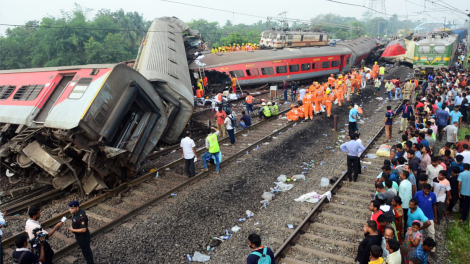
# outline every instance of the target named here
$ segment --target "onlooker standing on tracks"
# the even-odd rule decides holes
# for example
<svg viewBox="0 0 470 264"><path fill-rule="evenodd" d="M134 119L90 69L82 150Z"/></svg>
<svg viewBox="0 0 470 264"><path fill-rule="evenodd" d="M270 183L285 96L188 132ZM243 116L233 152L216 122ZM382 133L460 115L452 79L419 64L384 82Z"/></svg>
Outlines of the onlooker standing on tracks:
<svg viewBox="0 0 470 264"><path fill-rule="evenodd" d="M419 207L422 211L428 220L430 220L430 226L426 229L427 237L430 237L434 239L435 233L435 228L437 225L437 198L435 193L431 192L431 184L424 184L423 190L419 191L415 194L414 198L418 200Z"/></svg>
<svg viewBox="0 0 470 264"><path fill-rule="evenodd" d="M253 96L251 96L248 92L247 95L245 99L246 103L247 114L248 113L249 115L252 111L253 113Z"/></svg>
<svg viewBox="0 0 470 264"><path fill-rule="evenodd" d="M212 126L211 130L211 134L210 134L206 137L205 144L206 149L207 149L206 153L203 154L202 158L204 169L201 170L204 171L208 171L207 165L206 161L208 157L213 156L216 164L216 169L215 174L219 174L220 167L220 163L219 156L220 148L218 142L217 137L220 133L218 129Z"/></svg>
<svg viewBox="0 0 470 264"><path fill-rule="evenodd" d="M252 127L251 126L251 119L249 115L246 115L245 111L242 111L242 117L240 119L239 124L242 128L242 130L246 128Z"/></svg>
<svg viewBox="0 0 470 264"><path fill-rule="evenodd" d="M229 147L235 144L235 137L234 132L235 134L235 129L236 121L234 121L235 119L232 114L233 113L228 114L224 121L225 127L229 135L230 141Z"/></svg>
<svg viewBox="0 0 470 264"><path fill-rule="evenodd" d="M413 220L411 227L408 227L405 236L404 242L401 249L401 252L406 264L412 258L417 247L421 244L423 240L423 236L421 230L420 232L421 224L419 220L415 220L414 222Z"/></svg>
<svg viewBox="0 0 470 264"><path fill-rule="evenodd" d="M182 153L182 156L185 160L185 170L189 177L191 177L195 176L195 163L197 160L197 154L194 141L191 138L192 135L190 131L186 131L186 137L182 139L180 145Z"/></svg>
<svg viewBox="0 0 470 264"><path fill-rule="evenodd" d="M386 134L386 139L384 143L389 142L392 136L393 117L394 117L393 113L391 109L391 106L387 106L387 111L385 115L386 118L384 123Z"/></svg>
<svg viewBox="0 0 470 264"><path fill-rule="evenodd" d="M349 131L348 135L351 137L354 132L358 131L357 123L358 115L358 111L355 107L355 103L351 103L351 109L349 112L349 117L348 115L349 121L348 129Z"/></svg>
<svg viewBox="0 0 470 264"><path fill-rule="evenodd" d="M460 204L462 211L460 221L465 221L468 215L470 206L470 164L466 163L463 165L464 171L460 173L457 180L458 180L458 185Z"/></svg>
<svg viewBox="0 0 470 264"><path fill-rule="evenodd" d="M45 256L44 243L39 243L40 250L40 254L39 256L35 254L28 249L28 237L25 235L18 235L15 239L15 244L17 248L12 254L12 258L14 263L25 264L31 264L44 263L45 259ZM0 259L0 263L3 263L3 259L4 258Z"/></svg>
<svg viewBox="0 0 470 264"><path fill-rule="evenodd" d="M1 213L0 218L0 246L2 242L2 239L3 233L1 229L2 228L5 226L5 222L4 218L6 214L6 210L5 212ZM0 250L0 264L3 264L3 257L4 253L3 251L3 247L1 247Z"/></svg>
<svg viewBox="0 0 470 264"><path fill-rule="evenodd" d="M298 83L294 81L292 81L291 84L291 102L294 102L296 97L298 87Z"/></svg>
<svg viewBox="0 0 470 264"><path fill-rule="evenodd" d="M76 241L81 249L87 264L94 264L93 255L90 245L91 239L90 233L88 227L88 219L85 211L81 210L79 206L79 201L73 201L68 204L69 208L69 212L71 213L72 217L72 226L67 230L75 234Z"/></svg>
<svg viewBox="0 0 470 264"><path fill-rule="evenodd" d="M444 170L439 171L439 176L432 181L432 190L434 194L435 192L437 199L437 225L440 225L440 223L444 214L445 206L450 204L451 194L450 190L451 190L450 182L446 179L447 172Z"/></svg>
<svg viewBox="0 0 470 264"><path fill-rule="evenodd" d="M400 242L395 239L389 239L387 242L386 248L387 250L390 254L386 257L385 262L385 263L390 264L401 264L402 261L400 249Z"/></svg>
<svg viewBox="0 0 470 264"><path fill-rule="evenodd" d="M422 245L417 246L417 247L413 255L413 258L416 258L420 260L422 264L428 264L428 256L429 252L435 252L436 243L433 238L427 237L424 241Z"/></svg>
<svg viewBox="0 0 470 264"><path fill-rule="evenodd" d="M216 120L217 124L218 131L222 131L222 133L221 137L225 137L225 129L224 124L226 116L227 116L225 112L222 108L219 108L215 115Z"/></svg>
<svg viewBox="0 0 470 264"><path fill-rule="evenodd" d="M372 245L371 248L370 253L369 260L368 264L382 264L385 262L383 256L382 258L383 251L381 247L374 245Z"/></svg>
<svg viewBox="0 0 470 264"><path fill-rule="evenodd" d="M376 95L378 97L380 93L381 82L379 78L377 78L374 80L374 84L375 90L374 95Z"/></svg>
<svg viewBox="0 0 470 264"><path fill-rule="evenodd" d="M450 115L449 114L446 110L442 109L441 109L436 112L436 116L437 118L436 122L438 129L438 135L439 141L443 140L442 139L443 134L443 130L447 125L447 120L448 120Z"/></svg>
<svg viewBox="0 0 470 264"><path fill-rule="evenodd" d="M33 230L37 228L41 228L41 226L38 220L41 216L41 211L39 207L33 206L29 208L28 214L30 218L26 222L25 228L25 232L28 234L29 238L30 239L34 238ZM45 260L43 263L47 264L51 264L53 259L54 253L54 252L47 241L44 241ZM48 239L53 236L53 235L59 227L63 225L63 222L58 222L60 223L56 224L52 231L48 232L44 230L40 231L46 234L46 239Z"/></svg>
<svg viewBox="0 0 470 264"><path fill-rule="evenodd" d="M284 80L283 81L283 87L284 101L288 101L288 87L289 87L288 83Z"/></svg>
<svg viewBox="0 0 470 264"><path fill-rule="evenodd" d="M458 126L458 121L454 121L451 125L446 126L443 130L447 132L447 139L446 137L447 143L453 144L456 144L457 142Z"/></svg>
<svg viewBox="0 0 470 264"><path fill-rule="evenodd" d="M409 202L412 198L412 185L408 178L409 178L410 173L408 171L404 170L400 175L400 177L401 181L399 187L399 192L398 192L400 199L401 197L403 211L404 213L404 218L405 224L407 221L407 215L409 208Z"/></svg>
<svg viewBox="0 0 470 264"><path fill-rule="evenodd" d="M340 148L342 152L347 153L347 163L348 173L347 171L349 182L353 181L351 176L353 171L354 171L354 181L356 182L357 180L360 167L359 158L359 153L362 153L365 149L363 145L357 141L358 137L357 133L353 133L351 137L351 141L348 142L341 145Z"/></svg>
<svg viewBox="0 0 470 264"><path fill-rule="evenodd" d="M402 206L402 201L400 197L399 196L395 196L392 200L392 206L394 211L395 221L396 231L398 235L397 239L401 242L401 238L403 233L404 227L404 212Z"/></svg>
<svg viewBox="0 0 470 264"><path fill-rule="evenodd" d="M454 111L453 111L449 114L451 118L451 122L449 123L454 124L456 122L457 122L459 127L462 122L462 114L459 110L459 106L455 105L457 106L454 106Z"/></svg>
<svg viewBox="0 0 470 264"><path fill-rule="evenodd" d="M256 264L260 263L267 264L275 264L275 259L273 251L268 247L262 246L261 245L261 239L259 235L253 233L253 234L249 235L248 238L248 246L254 250L248 255L246 262L248 264Z"/></svg>
<svg viewBox="0 0 470 264"><path fill-rule="evenodd" d="M419 228L419 230L423 230L427 228L431 225L431 222L426 216L423 212L418 206L419 201L417 199L413 198L412 198L409 203L408 217L407 219L406 228L411 227L412 222L416 220L421 221L419 222L424 222L423 226Z"/></svg>
<svg viewBox="0 0 470 264"><path fill-rule="evenodd" d="M403 112L401 119L400 129L399 133L402 133L404 129L405 127L406 129L408 122L408 118L409 120L410 116L413 116L413 110L409 100L405 100L405 102L395 113L394 112L395 116L402 112Z"/></svg>
<svg viewBox="0 0 470 264"><path fill-rule="evenodd" d="M348 77L345 83L346 85L346 89L347 95L346 97L348 102L350 102L350 98L352 86L351 76L348 76Z"/></svg>
<svg viewBox="0 0 470 264"><path fill-rule="evenodd" d="M355 259L358 264L368 264L370 259L369 260L371 249L371 247L374 245L378 246L380 250L380 247L382 239L377 229L377 223L373 220L368 220L363 229L365 238L363 239L358 247L358 250L357 255Z"/></svg>
<svg viewBox="0 0 470 264"><path fill-rule="evenodd" d="M385 88L387 93L387 97L390 101L392 98L392 92L395 87L393 83L389 80L386 80Z"/></svg>

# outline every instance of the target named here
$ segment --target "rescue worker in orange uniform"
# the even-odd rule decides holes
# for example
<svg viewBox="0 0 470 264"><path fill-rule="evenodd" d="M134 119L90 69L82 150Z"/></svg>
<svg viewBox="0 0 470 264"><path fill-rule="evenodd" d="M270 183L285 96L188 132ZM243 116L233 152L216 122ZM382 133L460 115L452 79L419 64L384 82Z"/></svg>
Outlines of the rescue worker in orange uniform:
<svg viewBox="0 0 470 264"><path fill-rule="evenodd" d="M356 84L356 82L355 77L356 77L354 72L348 75L351 77L351 93L353 94L355 90Z"/></svg>
<svg viewBox="0 0 470 264"><path fill-rule="evenodd" d="M342 81L342 76L341 75L337 77L339 78L335 81L334 86L337 87L340 85L338 83Z"/></svg>
<svg viewBox="0 0 470 264"><path fill-rule="evenodd" d="M338 85L335 90L336 90L336 98L337 96L339 106L342 106L342 101L344 104L344 93L346 88L342 81L340 81L339 80Z"/></svg>
<svg viewBox="0 0 470 264"><path fill-rule="evenodd" d="M305 118L305 109L304 105L297 107L299 118Z"/></svg>
<svg viewBox="0 0 470 264"><path fill-rule="evenodd" d="M362 93L361 89L361 85L362 81L361 72L359 71L357 71L356 76L356 80L357 94L358 94Z"/></svg>
<svg viewBox="0 0 470 264"><path fill-rule="evenodd" d="M328 83L329 85L333 85L335 81L334 74L330 74L332 75L328 78Z"/></svg>
<svg viewBox="0 0 470 264"><path fill-rule="evenodd" d="M315 98L313 93L309 91L303 96L302 101L304 108L305 120L307 120L309 116L312 121L313 119L313 107L312 103L313 103Z"/></svg>
<svg viewBox="0 0 470 264"><path fill-rule="evenodd" d="M309 90L308 88L307 92L313 92L315 89L316 82L313 82L311 86L309 86Z"/></svg>
<svg viewBox="0 0 470 264"><path fill-rule="evenodd" d="M208 85L208 79L206 75L203 79L203 83L206 88Z"/></svg>
<svg viewBox="0 0 470 264"><path fill-rule="evenodd" d="M378 76L379 70L379 66L376 61L372 68L372 74L374 81Z"/></svg>
<svg viewBox="0 0 470 264"><path fill-rule="evenodd" d="M290 121L297 121L299 119L299 115L298 110L299 109L295 108L295 105L291 105L291 109L292 108L286 115L286 116L289 122Z"/></svg>
<svg viewBox="0 0 470 264"><path fill-rule="evenodd" d="M242 43L241 50L244 51L245 51L245 49L246 47L244 43Z"/></svg>
<svg viewBox="0 0 470 264"><path fill-rule="evenodd" d="M324 94L324 89L323 87L319 87L315 92L315 108L314 113L317 114L321 114L321 104L323 100Z"/></svg>
<svg viewBox="0 0 470 264"><path fill-rule="evenodd" d="M327 90L322 102L326 107L327 115L328 119L331 115L331 112L332 104L336 98L329 90Z"/></svg>

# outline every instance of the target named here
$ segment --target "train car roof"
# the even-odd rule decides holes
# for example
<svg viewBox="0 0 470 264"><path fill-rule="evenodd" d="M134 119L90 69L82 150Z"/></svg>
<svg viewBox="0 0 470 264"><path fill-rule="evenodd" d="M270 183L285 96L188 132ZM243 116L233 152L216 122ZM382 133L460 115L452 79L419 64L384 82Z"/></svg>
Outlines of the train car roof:
<svg viewBox="0 0 470 264"><path fill-rule="evenodd" d="M278 60L300 58L311 56L319 56L340 55L352 53L349 49L342 47L322 46L320 47L314 47L295 49L291 48L287 48L280 50L266 50L244 51L239 51L204 55L204 58L197 60L190 65L189 69L198 69L198 63L204 63L206 68L211 67L215 67L235 64L274 60Z"/></svg>
<svg viewBox="0 0 470 264"><path fill-rule="evenodd" d="M39 72L58 71L76 70L83 69L96 69L113 68L118 64L116 63L114 64L94 64L84 65L62 66L54 67L32 68L20 69L2 70L1 69L0 74L17 73Z"/></svg>
<svg viewBox="0 0 470 264"><path fill-rule="evenodd" d="M448 37L442 38L434 38L434 40L428 36L427 38L416 42L416 45L428 45L432 44L445 45L449 45L455 42L457 38L457 36L455 35L449 35Z"/></svg>

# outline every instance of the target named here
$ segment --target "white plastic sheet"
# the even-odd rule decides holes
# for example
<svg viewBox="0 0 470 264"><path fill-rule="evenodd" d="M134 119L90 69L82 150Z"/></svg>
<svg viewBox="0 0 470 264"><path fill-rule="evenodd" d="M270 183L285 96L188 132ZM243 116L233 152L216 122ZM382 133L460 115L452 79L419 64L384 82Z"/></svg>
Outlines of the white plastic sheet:
<svg viewBox="0 0 470 264"><path fill-rule="evenodd" d="M314 191L312 191L312 192L301 195L299 198L293 200L295 201L304 202L317 203L322 197L322 195L320 195Z"/></svg>
<svg viewBox="0 0 470 264"><path fill-rule="evenodd" d="M196 250L192 258L193 262L205 262L210 260L210 256L203 254L197 251Z"/></svg>

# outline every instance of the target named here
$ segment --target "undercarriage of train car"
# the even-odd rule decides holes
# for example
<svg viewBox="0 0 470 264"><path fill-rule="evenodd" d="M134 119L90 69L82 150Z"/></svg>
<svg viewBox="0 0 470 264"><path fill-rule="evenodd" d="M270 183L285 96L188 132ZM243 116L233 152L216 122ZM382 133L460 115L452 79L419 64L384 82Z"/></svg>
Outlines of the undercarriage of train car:
<svg viewBox="0 0 470 264"><path fill-rule="evenodd" d="M64 189L70 186L81 189L82 194L88 194L96 190L112 188L134 177L135 171L145 154L147 148L153 148L151 141L157 125L160 124L160 114L147 105L146 101L137 96L129 95L127 102L123 102L119 108L119 115L105 119L97 113L94 120L114 130L109 139L100 136L97 141L91 136L86 124L81 122L80 126L70 130L41 127L23 127L18 125L0 124L0 159L2 168L10 183L14 185L23 182L51 185L57 189Z"/></svg>

